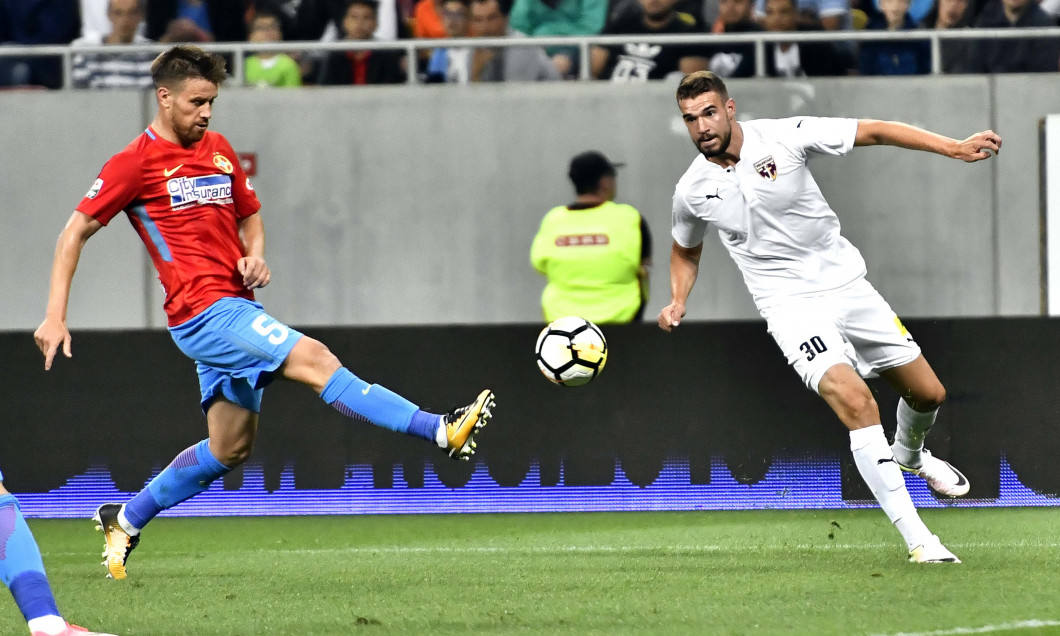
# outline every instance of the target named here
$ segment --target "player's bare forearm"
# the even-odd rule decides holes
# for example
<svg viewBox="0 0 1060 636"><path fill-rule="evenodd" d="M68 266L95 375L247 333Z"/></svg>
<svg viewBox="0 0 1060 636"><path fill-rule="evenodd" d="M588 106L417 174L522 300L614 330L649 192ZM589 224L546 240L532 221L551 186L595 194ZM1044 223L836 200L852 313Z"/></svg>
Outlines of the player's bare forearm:
<svg viewBox="0 0 1060 636"><path fill-rule="evenodd" d="M265 242L265 233L263 221L258 213L241 219L238 223L245 256L239 259L236 266L243 279L244 286L250 289L265 287L271 281L271 272L264 260Z"/></svg>
<svg viewBox="0 0 1060 636"><path fill-rule="evenodd" d="M679 324L685 313L685 305L698 275L699 263L702 251L702 243L692 248L686 248L675 241L672 245L670 263L671 295L671 303L661 311L658 320L660 328L670 331Z"/></svg>
<svg viewBox="0 0 1060 636"><path fill-rule="evenodd" d="M870 120L858 120L858 125L854 146L887 145L934 153L968 162L979 161L999 152L1002 141L1001 136L990 130L979 132L963 140L957 140L901 122Z"/></svg>
<svg viewBox="0 0 1060 636"><path fill-rule="evenodd" d="M65 357L72 357L70 334L66 325L66 319L69 297L73 279L83 247L89 238L102 227L101 223L82 213L74 211L60 234L55 249L49 287L48 301L44 320L34 334L35 343L45 356L45 369L49 370L58 348L62 346Z"/></svg>

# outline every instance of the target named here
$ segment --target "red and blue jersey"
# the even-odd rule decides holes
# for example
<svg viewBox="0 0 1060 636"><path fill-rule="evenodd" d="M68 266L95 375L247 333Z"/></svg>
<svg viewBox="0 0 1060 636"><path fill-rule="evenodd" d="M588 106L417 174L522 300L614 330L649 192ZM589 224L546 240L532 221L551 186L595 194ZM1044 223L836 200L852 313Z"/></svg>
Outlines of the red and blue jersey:
<svg viewBox="0 0 1060 636"><path fill-rule="evenodd" d="M120 212L125 211L149 252L166 294L164 307L170 327L181 324L204 310L220 298L233 296L254 300L253 292L244 287L242 275L237 271L237 261L245 255L236 222L257 213L260 203L231 146L223 136L211 131L189 149L168 141L149 128L106 163L92 187L76 209L105 225Z"/></svg>

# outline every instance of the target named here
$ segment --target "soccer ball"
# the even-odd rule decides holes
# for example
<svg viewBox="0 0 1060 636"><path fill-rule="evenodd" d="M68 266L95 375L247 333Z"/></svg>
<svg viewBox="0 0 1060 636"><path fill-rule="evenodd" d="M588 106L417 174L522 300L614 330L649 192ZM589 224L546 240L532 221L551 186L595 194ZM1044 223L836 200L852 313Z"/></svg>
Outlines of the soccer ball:
<svg viewBox="0 0 1060 636"><path fill-rule="evenodd" d="M566 386L581 386L593 380L604 368L607 358L607 342L602 332L594 323L579 317L570 316L557 319L543 329L537 339L535 352L538 366L542 372L551 382Z"/></svg>

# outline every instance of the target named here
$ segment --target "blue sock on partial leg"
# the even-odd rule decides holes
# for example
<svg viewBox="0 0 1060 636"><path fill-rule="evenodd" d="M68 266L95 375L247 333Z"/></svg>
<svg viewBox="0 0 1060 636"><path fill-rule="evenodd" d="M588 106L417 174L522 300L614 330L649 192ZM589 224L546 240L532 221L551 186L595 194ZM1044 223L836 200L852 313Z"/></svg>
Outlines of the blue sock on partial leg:
<svg viewBox="0 0 1060 636"><path fill-rule="evenodd" d="M343 366L333 374L321 393L321 399L348 417L364 420L378 426L436 442L441 416L423 411L406 399L377 384L369 385Z"/></svg>
<svg viewBox="0 0 1060 636"><path fill-rule="evenodd" d="M60 615L46 575L38 546L22 515L18 501L13 495L0 495L0 578L9 589L27 622L43 617Z"/></svg>
<svg viewBox="0 0 1060 636"><path fill-rule="evenodd" d="M232 470L218 461L209 450L209 440L206 439L180 453L176 458L139 493L124 506L121 514L132 528L122 526L127 532L132 529L140 530L152 519L163 510L170 508L206 490L212 482Z"/></svg>

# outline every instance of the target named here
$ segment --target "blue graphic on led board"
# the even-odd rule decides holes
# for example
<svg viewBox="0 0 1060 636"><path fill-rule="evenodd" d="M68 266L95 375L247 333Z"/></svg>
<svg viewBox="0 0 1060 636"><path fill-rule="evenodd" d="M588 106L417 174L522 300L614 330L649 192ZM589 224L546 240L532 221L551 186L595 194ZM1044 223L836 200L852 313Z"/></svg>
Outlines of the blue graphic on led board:
<svg viewBox="0 0 1060 636"><path fill-rule="evenodd" d="M225 490L220 479L206 491L166 512L161 516L260 516L283 515L632 511L664 511L774 509L834 509L876 507L874 500L850 501L841 498L840 463L837 457L776 458L764 479L754 485L743 484L734 479L720 458L711 462L711 484L691 485L687 459L668 460L654 483L644 488L629 482L618 465L611 486L540 486L540 473L535 464L519 487L499 487L480 462L466 485L453 489L442 484L428 465L422 488L405 487L400 465L395 467L394 488L374 488L371 465L348 466L344 486L331 490L295 490L293 468L284 469L277 491L266 491L261 466L250 462L245 466L243 485L239 490ZM106 468L92 468L51 492L19 494L22 510L28 518L88 518L102 502L124 502L134 494L117 490ZM921 479L906 475L907 485L914 502L919 508L963 507L1060 506L1060 498L1038 494L1022 484L1005 459L1001 461L999 498L946 500L935 498Z"/></svg>

